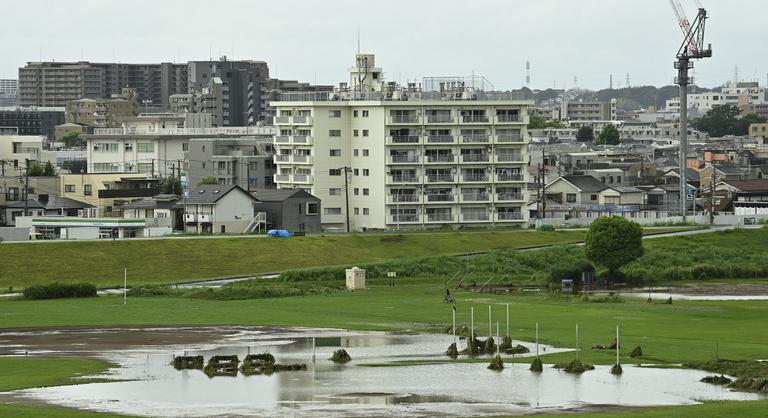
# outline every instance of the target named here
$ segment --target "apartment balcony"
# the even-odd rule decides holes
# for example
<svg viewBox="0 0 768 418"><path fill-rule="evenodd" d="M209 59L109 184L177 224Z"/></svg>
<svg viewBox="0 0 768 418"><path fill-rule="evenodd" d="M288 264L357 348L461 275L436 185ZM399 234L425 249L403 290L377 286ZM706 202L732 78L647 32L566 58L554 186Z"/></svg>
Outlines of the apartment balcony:
<svg viewBox="0 0 768 418"><path fill-rule="evenodd" d="M202 223L212 223L213 221L214 220L212 215L210 214L200 214L198 215L197 216L197 222Z"/></svg>
<svg viewBox="0 0 768 418"><path fill-rule="evenodd" d="M451 154L440 154L436 155L426 155L426 163L433 164L450 164L454 163L455 159L455 155Z"/></svg>
<svg viewBox="0 0 768 418"><path fill-rule="evenodd" d="M462 222L486 222L490 221L490 215L485 212L483 213L465 213L461 214L461 218Z"/></svg>
<svg viewBox="0 0 768 418"><path fill-rule="evenodd" d="M428 124L453 124L455 120L454 116L448 115L427 115L426 120Z"/></svg>
<svg viewBox="0 0 768 418"><path fill-rule="evenodd" d="M522 115L516 114L511 114L507 115L497 115L495 118L495 124L511 124L522 123L525 121Z"/></svg>
<svg viewBox="0 0 768 418"><path fill-rule="evenodd" d="M411 223L419 223L420 219L418 214L401 214L399 215L390 215L389 217L390 223L396 224Z"/></svg>
<svg viewBox="0 0 768 418"><path fill-rule="evenodd" d="M292 144L297 145L312 145L313 143L313 137L304 135L296 135L292 137Z"/></svg>
<svg viewBox="0 0 768 418"><path fill-rule="evenodd" d="M427 144L454 144L457 142L455 136L451 135L427 135L426 140Z"/></svg>
<svg viewBox="0 0 768 418"><path fill-rule="evenodd" d="M501 134L495 136L495 143L504 144L511 144L524 143L524 139L522 134Z"/></svg>
<svg viewBox="0 0 768 418"><path fill-rule="evenodd" d="M197 221L197 215L195 214L185 214L185 223L196 223Z"/></svg>
<svg viewBox="0 0 768 418"><path fill-rule="evenodd" d="M159 188L138 188L134 189L106 189L98 190L98 198L101 199L117 198L150 197L154 196L160 193Z"/></svg>
<svg viewBox="0 0 768 418"><path fill-rule="evenodd" d="M453 203L455 200L455 196L452 194L425 194L425 198L426 202L431 204L438 203L436 204L443 203Z"/></svg>
<svg viewBox="0 0 768 418"><path fill-rule="evenodd" d="M421 204L421 194L391 194L387 196L387 204Z"/></svg>
<svg viewBox="0 0 768 418"><path fill-rule="evenodd" d="M460 201L462 203L466 203L473 202L471 203L484 202L490 202L490 195L487 193L462 193Z"/></svg>
<svg viewBox="0 0 768 418"><path fill-rule="evenodd" d="M416 175L389 175L388 178L388 184L409 184L414 183L421 184L421 177Z"/></svg>
<svg viewBox="0 0 768 418"><path fill-rule="evenodd" d="M427 175L427 182L430 183L453 183L454 181L454 176L450 174L430 174L432 175Z"/></svg>
<svg viewBox="0 0 768 418"><path fill-rule="evenodd" d="M455 222L455 216L450 213L426 213L426 223L446 223Z"/></svg>
<svg viewBox="0 0 768 418"><path fill-rule="evenodd" d="M290 163L291 161L291 156L286 154L275 154L273 157L274 162L277 163Z"/></svg>
<svg viewBox="0 0 768 418"><path fill-rule="evenodd" d="M310 125L314 122L313 121L311 116L300 115L298 116L293 116L292 119L292 123L296 125Z"/></svg>
<svg viewBox="0 0 768 418"><path fill-rule="evenodd" d="M292 160L294 164L312 164L313 160L312 156L300 154L296 154L292 156Z"/></svg>
<svg viewBox="0 0 768 418"><path fill-rule="evenodd" d="M392 115L387 118L387 123L390 124L421 124L421 116L414 114L408 114L406 115Z"/></svg>
<svg viewBox="0 0 768 418"><path fill-rule="evenodd" d="M521 193L497 193L496 196L496 201L499 202L511 202L524 201L524 195Z"/></svg>
<svg viewBox="0 0 768 418"><path fill-rule="evenodd" d="M519 222L524 220L522 212L498 212L496 215L496 221L499 222L511 221L515 221Z"/></svg>
<svg viewBox="0 0 768 418"><path fill-rule="evenodd" d="M290 136L284 135L278 135L280 136L275 136L275 143L278 144L289 144L291 143L291 139Z"/></svg>
<svg viewBox="0 0 768 418"><path fill-rule="evenodd" d="M509 154L499 154L497 153L495 157L495 163L525 163L524 158L522 154L515 153Z"/></svg>
<svg viewBox="0 0 768 418"><path fill-rule="evenodd" d="M490 159L489 155L485 154L462 154L461 157L461 163L487 163Z"/></svg>
<svg viewBox="0 0 768 418"><path fill-rule="evenodd" d="M388 164L419 164L419 156L415 155L391 155L388 159Z"/></svg>
<svg viewBox="0 0 768 418"><path fill-rule="evenodd" d="M496 174L494 177L494 182L521 182L525 181L523 175L519 174L515 175L511 174Z"/></svg>
<svg viewBox="0 0 768 418"><path fill-rule="evenodd" d="M484 115L465 115L460 117L463 123L468 124L485 124L489 123L489 119L488 116Z"/></svg>
<svg viewBox="0 0 768 418"><path fill-rule="evenodd" d="M416 135L407 135L405 136L388 136L386 140L387 145L407 145L420 144L421 140L420 136Z"/></svg>
<svg viewBox="0 0 768 418"><path fill-rule="evenodd" d="M465 183L476 183L489 182L489 176L486 174L464 174L462 177L462 181Z"/></svg>
<svg viewBox="0 0 768 418"><path fill-rule="evenodd" d="M291 182L291 175L289 174L275 174L273 177L275 183L284 183Z"/></svg>
<svg viewBox="0 0 768 418"><path fill-rule="evenodd" d="M312 184L313 182L313 176L305 174L294 174L293 177L293 182L295 183L308 184Z"/></svg>
<svg viewBox="0 0 768 418"><path fill-rule="evenodd" d="M462 135L461 138L461 142L464 143L482 144L486 144L490 142L489 135L481 134L477 134L479 135Z"/></svg>
<svg viewBox="0 0 768 418"><path fill-rule="evenodd" d="M290 124L290 116L275 116L273 122L276 125L285 125Z"/></svg>

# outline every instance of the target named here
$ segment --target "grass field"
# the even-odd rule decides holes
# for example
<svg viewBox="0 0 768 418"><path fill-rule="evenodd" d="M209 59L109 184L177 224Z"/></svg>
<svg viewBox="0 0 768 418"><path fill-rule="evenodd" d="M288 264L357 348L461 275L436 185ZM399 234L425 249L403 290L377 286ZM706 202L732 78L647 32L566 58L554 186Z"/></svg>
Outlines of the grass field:
<svg viewBox="0 0 768 418"><path fill-rule="evenodd" d="M90 359L56 358L26 357L0 357L0 367L3 371L0 381L0 392L25 388L54 386L72 384L78 382L77 376L100 374L115 365L103 361Z"/></svg>
<svg viewBox="0 0 768 418"><path fill-rule="evenodd" d="M55 281L84 281L93 283L101 288L122 285L124 267L128 269L130 283L134 285L166 283L206 278L280 271L287 269L382 261L400 258L518 248L581 241L587 232L583 230L543 232L525 230L504 232L459 232L409 234L333 235L300 237L289 239L272 239L257 237L88 242L33 243L0 245L0 288L16 288Z"/></svg>

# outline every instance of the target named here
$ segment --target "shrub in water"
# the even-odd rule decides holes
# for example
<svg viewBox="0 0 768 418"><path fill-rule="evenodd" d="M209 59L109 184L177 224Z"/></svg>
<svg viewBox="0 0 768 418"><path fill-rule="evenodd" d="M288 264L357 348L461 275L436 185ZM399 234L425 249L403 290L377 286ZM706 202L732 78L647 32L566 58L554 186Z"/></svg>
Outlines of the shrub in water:
<svg viewBox="0 0 768 418"><path fill-rule="evenodd" d="M510 337L506 336L502 338L502 341L498 348L501 350L506 350L511 348L512 346L512 340Z"/></svg>
<svg viewBox="0 0 768 418"><path fill-rule="evenodd" d="M566 365L564 364L558 364L554 366L555 368L562 369L567 373L580 374L586 371L590 370L594 370L594 366L586 364L583 364L580 360L576 359Z"/></svg>
<svg viewBox="0 0 768 418"><path fill-rule="evenodd" d="M535 357L530 366L529 370L535 372L542 372L543 370L543 366L542 362L539 357Z"/></svg>
<svg viewBox="0 0 768 418"><path fill-rule="evenodd" d="M349 354L344 349L340 349L335 351L330 359L332 362L343 364L348 362L352 360Z"/></svg>
<svg viewBox="0 0 768 418"><path fill-rule="evenodd" d="M701 379L700 381L706 383L714 384L719 385L726 385L732 383L732 380L728 378L723 375L715 375L711 376L707 376Z"/></svg>
<svg viewBox="0 0 768 418"><path fill-rule="evenodd" d="M492 360L488 367L488 369L496 371L500 371L504 369L504 365L502 360L500 356L495 356Z"/></svg>
<svg viewBox="0 0 768 418"><path fill-rule="evenodd" d="M457 347L455 343L452 343L448 348L447 352L446 353L449 357L453 358L457 358L459 354Z"/></svg>
<svg viewBox="0 0 768 418"><path fill-rule="evenodd" d="M519 344L517 345L509 348L505 350L506 355L507 354L523 354L528 353L531 351L526 347Z"/></svg>
<svg viewBox="0 0 768 418"><path fill-rule="evenodd" d="M623 372L623 370L620 364L615 364L611 369L611 374L618 375L622 374Z"/></svg>
<svg viewBox="0 0 768 418"><path fill-rule="evenodd" d="M27 299L49 299L66 298L93 297L97 296L97 290L95 285L88 283L65 284L56 282L48 285L31 286L24 289L23 296Z"/></svg>

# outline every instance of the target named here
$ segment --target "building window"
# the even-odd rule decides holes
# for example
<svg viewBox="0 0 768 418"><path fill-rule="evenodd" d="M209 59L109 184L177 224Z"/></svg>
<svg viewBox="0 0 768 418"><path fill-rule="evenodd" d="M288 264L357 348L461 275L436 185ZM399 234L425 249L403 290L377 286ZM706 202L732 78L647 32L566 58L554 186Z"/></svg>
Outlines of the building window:
<svg viewBox="0 0 768 418"><path fill-rule="evenodd" d="M182 151L186 152L189 151L189 143L183 143L182 146Z"/></svg>
<svg viewBox="0 0 768 418"><path fill-rule="evenodd" d="M318 213L318 203L310 202L308 202L306 206L306 215L317 215Z"/></svg>
<svg viewBox="0 0 768 418"><path fill-rule="evenodd" d="M138 163L137 166L137 172L142 173L151 173L153 170L153 165L150 161L150 163Z"/></svg>
<svg viewBox="0 0 768 418"><path fill-rule="evenodd" d="M329 156L332 157L341 157L341 149L333 149L329 150Z"/></svg>
<svg viewBox="0 0 768 418"><path fill-rule="evenodd" d="M357 208L354 208L354 213L355 215L359 215L360 213L360 212L359 208L355 207Z"/></svg>
<svg viewBox="0 0 768 418"><path fill-rule="evenodd" d="M359 176L359 169L353 169L353 175L355 176Z"/></svg>
<svg viewBox="0 0 768 418"><path fill-rule="evenodd" d="M590 200L592 201L596 201L598 200L598 196L597 194L594 194L590 195Z"/></svg>
<svg viewBox="0 0 768 418"><path fill-rule="evenodd" d="M131 152L133 149L133 144L131 143L125 143L124 146L124 151L127 152Z"/></svg>
<svg viewBox="0 0 768 418"><path fill-rule="evenodd" d="M332 109L334 110L329 110L329 117L332 118L340 118L341 116L341 110L337 109Z"/></svg>
<svg viewBox="0 0 768 418"><path fill-rule="evenodd" d="M329 191L329 195L332 196L341 196L343 191L341 188L330 188Z"/></svg>
<svg viewBox="0 0 768 418"><path fill-rule="evenodd" d="M116 143L94 143L93 147L93 151L96 152L106 152L104 153L113 152L118 152L118 144Z"/></svg>
<svg viewBox="0 0 768 418"><path fill-rule="evenodd" d="M356 196L360 195L359 194L359 188L354 188L353 190L353 194Z"/></svg>
<svg viewBox="0 0 768 418"><path fill-rule="evenodd" d="M362 117L369 117L369 111L367 110L363 110L362 113Z"/></svg>
<svg viewBox="0 0 768 418"><path fill-rule="evenodd" d="M92 185L90 184L85 184L83 187L83 192L85 196L91 196L92 194Z"/></svg>
<svg viewBox="0 0 768 418"><path fill-rule="evenodd" d="M368 137L369 135L369 131L368 129L364 129L363 131L362 129L362 136L364 137Z"/></svg>
<svg viewBox="0 0 768 418"><path fill-rule="evenodd" d="M66 184L64 190L65 188L65 192L70 193L75 193L76 191L76 186L72 184Z"/></svg>
<svg viewBox="0 0 768 418"><path fill-rule="evenodd" d="M576 194L568 193L566 196L566 202L569 203L575 203L576 201Z"/></svg>
<svg viewBox="0 0 768 418"><path fill-rule="evenodd" d="M330 208L326 207L325 209L324 207L324 214L327 215L341 215L342 211L340 207L336 208Z"/></svg>
<svg viewBox="0 0 768 418"><path fill-rule="evenodd" d="M353 135L354 137L358 137L359 135L359 130L355 129L354 131L353 129Z"/></svg>
<svg viewBox="0 0 768 418"><path fill-rule="evenodd" d="M101 172L101 173L108 172L119 172L120 168L119 164L115 163L95 163L94 162L93 167L94 172L98 173Z"/></svg>
<svg viewBox="0 0 768 418"><path fill-rule="evenodd" d="M369 189L367 188L363 188L363 195L365 196L369 196Z"/></svg>
<svg viewBox="0 0 768 418"><path fill-rule="evenodd" d="M358 117L358 110L354 110L353 113L353 117Z"/></svg>
<svg viewBox="0 0 768 418"><path fill-rule="evenodd" d="M341 169L329 169L329 176L341 176Z"/></svg>
<svg viewBox="0 0 768 418"><path fill-rule="evenodd" d="M369 208L363 208L363 215L368 216L370 213Z"/></svg>
<svg viewBox="0 0 768 418"><path fill-rule="evenodd" d="M369 176L369 169L363 169L363 176Z"/></svg>
<svg viewBox="0 0 768 418"><path fill-rule="evenodd" d="M359 154L359 150L358 149L354 149L353 152L353 154L356 158Z"/></svg>
<svg viewBox="0 0 768 418"><path fill-rule="evenodd" d="M153 153L154 151L154 143L138 143L136 144L137 152L140 153Z"/></svg>
<svg viewBox="0 0 768 418"><path fill-rule="evenodd" d="M369 150L367 149L363 149L362 152L363 157L368 157L369 155Z"/></svg>
<svg viewBox="0 0 768 418"><path fill-rule="evenodd" d="M333 130L329 130L329 137L340 137L341 135L341 130L335 129L331 129Z"/></svg>

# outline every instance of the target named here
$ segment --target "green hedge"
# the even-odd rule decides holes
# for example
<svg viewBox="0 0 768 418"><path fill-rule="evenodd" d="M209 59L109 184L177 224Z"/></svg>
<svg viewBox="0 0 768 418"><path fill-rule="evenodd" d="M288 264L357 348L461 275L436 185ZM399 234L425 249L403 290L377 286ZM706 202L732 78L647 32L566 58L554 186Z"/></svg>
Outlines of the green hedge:
<svg viewBox="0 0 768 418"><path fill-rule="evenodd" d="M56 282L48 285L31 286L24 289L23 294L24 298L29 299L51 299L66 298L93 297L97 296L97 289L95 285L88 283L65 284Z"/></svg>

